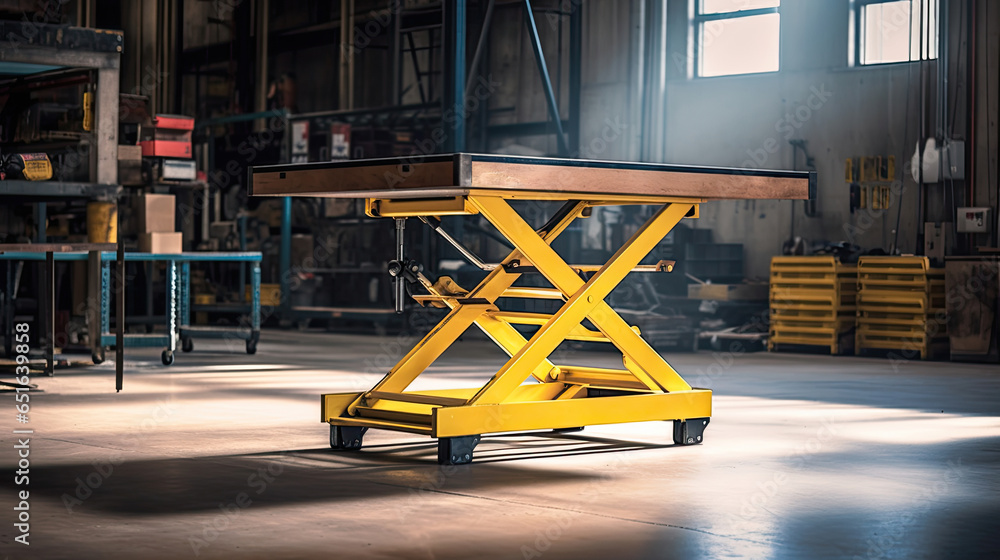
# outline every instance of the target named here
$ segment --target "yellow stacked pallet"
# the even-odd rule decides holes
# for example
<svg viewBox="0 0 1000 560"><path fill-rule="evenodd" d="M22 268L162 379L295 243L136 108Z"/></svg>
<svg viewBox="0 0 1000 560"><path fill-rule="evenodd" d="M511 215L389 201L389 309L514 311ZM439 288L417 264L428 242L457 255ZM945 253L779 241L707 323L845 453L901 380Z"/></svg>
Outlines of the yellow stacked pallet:
<svg viewBox="0 0 1000 560"><path fill-rule="evenodd" d="M900 350L905 358L920 354L921 359L929 359L939 351L946 350L948 341L945 311L945 285L943 269L932 269L926 257L865 256L860 259L858 270L858 327L856 337L856 353L866 349Z"/></svg>
<svg viewBox="0 0 1000 560"><path fill-rule="evenodd" d="M842 264L833 256L788 256L772 258L770 274L770 332L768 344L769 350L773 351L781 345L799 345L828 346L833 355L842 352L841 341L846 335L848 346L851 339L849 334L855 325L856 314L855 301L857 289L857 272L855 266Z"/></svg>

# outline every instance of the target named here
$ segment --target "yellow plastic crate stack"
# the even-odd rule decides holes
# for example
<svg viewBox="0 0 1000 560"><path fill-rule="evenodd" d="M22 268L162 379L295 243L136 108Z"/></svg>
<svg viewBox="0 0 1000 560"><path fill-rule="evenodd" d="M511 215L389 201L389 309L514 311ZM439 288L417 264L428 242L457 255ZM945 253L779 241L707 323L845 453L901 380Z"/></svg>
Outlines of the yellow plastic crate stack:
<svg viewBox="0 0 1000 560"><path fill-rule="evenodd" d="M933 269L927 257L865 256L859 260L858 326L856 337L856 352L860 354L864 349L881 349L902 352L905 359L914 356L919 352L921 360L932 358L939 351L946 350L948 342L945 312L945 282L943 269Z"/></svg>
<svg viewBox="0 0 1000 560"><path fill-rule="evenodd" d="M850 332L855 326L856 314L857 266L841 264L834 256L819 256L785 256L772 258L770 273L770 325L768 347L772 352L784 345L828 346L833 355L845 350L840 343L846 338L848 348L851 341Z"/></svg>

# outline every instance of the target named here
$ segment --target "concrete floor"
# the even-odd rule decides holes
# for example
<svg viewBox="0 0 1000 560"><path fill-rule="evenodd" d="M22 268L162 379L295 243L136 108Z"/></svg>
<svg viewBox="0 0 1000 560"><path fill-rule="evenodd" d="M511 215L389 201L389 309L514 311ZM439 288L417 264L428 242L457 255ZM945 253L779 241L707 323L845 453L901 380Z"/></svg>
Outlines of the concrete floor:
<svg viewBox="0 0 1000 560"><path fill-rule="evenodd" d="M14 558L416 558L543 558L547 559L630 558L1000 558L1000 367L788 354L674 354L667 357L692 384L715 389L715 412L703 446L671 446L670 424L652 423L592 427L572 435L509 435L484 439L471 466L438 467L432 439L381 431L370 431L361 452L330 452L327 426L318 423L320 392L368 389L415 339L264 331L258 354L250 357L220 341L196 341L195 353L179 355L173 367L163 367L155 350L129 351L124 392L115 395L113 364L59 370L56 377L35 379L44 392L31 395L30 548L13 542L14 452L6 434L0 458L0 554ZM490 343L469 339L450 350L419 387L473 386L494 372L504 358ZM613 366L613 354L574 353L560 359ZM4 397L3 434L15 428L13 398Z"/></svg>

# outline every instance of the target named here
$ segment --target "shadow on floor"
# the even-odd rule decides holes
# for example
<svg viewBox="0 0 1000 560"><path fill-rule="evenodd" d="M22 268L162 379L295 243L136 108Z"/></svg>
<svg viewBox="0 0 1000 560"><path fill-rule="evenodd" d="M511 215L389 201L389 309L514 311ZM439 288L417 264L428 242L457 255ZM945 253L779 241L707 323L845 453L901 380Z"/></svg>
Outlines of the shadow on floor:
<svg viewBox="0 0 1000 560"><path fill-rule="evenodd" d="M109 462L117 459L113 451L107 460L94 463L51 466L31 465L31 486L41 495L60 500L73 513L95 509L118 514L167 515L188 512L213 511L248 499L256 506L282 506L315 502L333 502L396 497L400 494L420 495L425 492L476 493L497 487L520 488L537 485L573 484L603 478L602 473L558 470L549 466L542 468L522 460L657 449L671 446L636 443L604 438L559 434L526 435L515 434L488 437L477 447L474 465L440 466L436 464L436 440L370 445L359 451L335 451L325 448L186 458ZM4 480L0 485L10 487L12 480Z"/></svg>

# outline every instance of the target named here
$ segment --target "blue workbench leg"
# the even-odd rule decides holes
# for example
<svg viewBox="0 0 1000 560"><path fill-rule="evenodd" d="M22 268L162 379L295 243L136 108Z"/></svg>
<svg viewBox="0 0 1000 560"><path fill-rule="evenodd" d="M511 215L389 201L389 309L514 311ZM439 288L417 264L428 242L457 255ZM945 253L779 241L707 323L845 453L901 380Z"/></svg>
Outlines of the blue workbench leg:
<svg viewBox="0 0 1000 560"><path fill-rule="evenodd" d="M190 338L184 336L184 328L190 326L190 308L191 304L190 285L190 263L186 261L181 263L180 268L180 286L179 305L180 309L179 330L181 338L181 347L184 352L189 352L193 350L193 345Z"/></svg>
<svg viewBox="0 0 1000 560"><path fill-rule="evenodd" d="M13 356L14 308L16 298L14 292L13 269L15 265L15 261L8 261L5 263L6 277L6 285L4 301L4 342L5 356L9 357Z"/></svg>
<svg viewBox="0 0 1000 560"><path fill-rule="evenodd" d="M244 214L237 217L239 245L239 251L243 252L246 251L246 241L247 243L246 230L247 218ZM239 283L238 285L240 290L245 290L246 280L246 268L243 263L240 263L239 270ZM253 263L247 263L251 268ZM244 298L244 303L247 303L247 298Z"/></svg>
<svg viewBox="0 0 1000 560"><path fill-rule="evenodd" d="M169 365L173 363L178 333L178 297L179 285L177 267L177 261L168 259L166 267L166 293L167 347L163 352L161 356L161 360L164 365Z"/></svg>
<svg viewBox="0 0 1000 560"><path fill-rule="evenodd" d="M282 214L279 259L280 303L282 321L290 321L292 317L290 286L291 272L291 236L292 198L287 196L282 198Z"/></svg>
<svg viewBox="0 0 1000 560"><path fill-rule="evenodd" d="M100 316L98 330L98 351L100 355L91 357L98 357L103 361L107 347L104 343L104 336L110 336L110 310L111 300L110 296L111 282L111 262L102 258L100 264ZM121 321L124 319L118 316L117 320Z"/></svg>
<svg viewBox="0 0 1000 560"><path fill-rule="evenodd" d="M190 262L182 262L180 269L180 297L179 301L180 311L180 327L190 326Z"/></svg>
<svg viewBox="0 0 1000 560"><path fill-rule="evenodd" d="M154 307L152 295L154 293L153 282L153 272L155 263L151 262L142 262L138 264L145 270L146 290L146 295L145 299L146 307L146 330L147 334L152 333L154 326L153 320L154 314ZM169 289L169 280L167 286Z"/></svg>
<svg viewBox="0 0 1000 560"><path fill-rule="evenodd" d="M92 360L96 364L102 363L105 358L103 343L101 335L101 306L103 302L101 278L102 262L101 251L90 251L88 254L86 284L87 289L86 324L88 331Z"/></svg>
<svg viewBox="0 0 1000 560"><path fill-rule="evenodd" d="M54 376L54 353L56 330L55 322L56 314L56 295L55 284L56 286L54 253L50 251L45 253L45 264L46 292L45 297L40 299L44 300L48 303L45 307L45 320L41 322L46 326L46 343L44 347L45 351L46 364L44 374L47 376Z"/></svg>
<svg viewBox="0 0 1000 560"><path fill-rule="evenodd" d="M259 262L253 262L251 272L251 296L252 300L251 309L251 332L246 344L246 350L248 354L255 354L261 326L261 297L260 293L261 271Z"/></svg>

